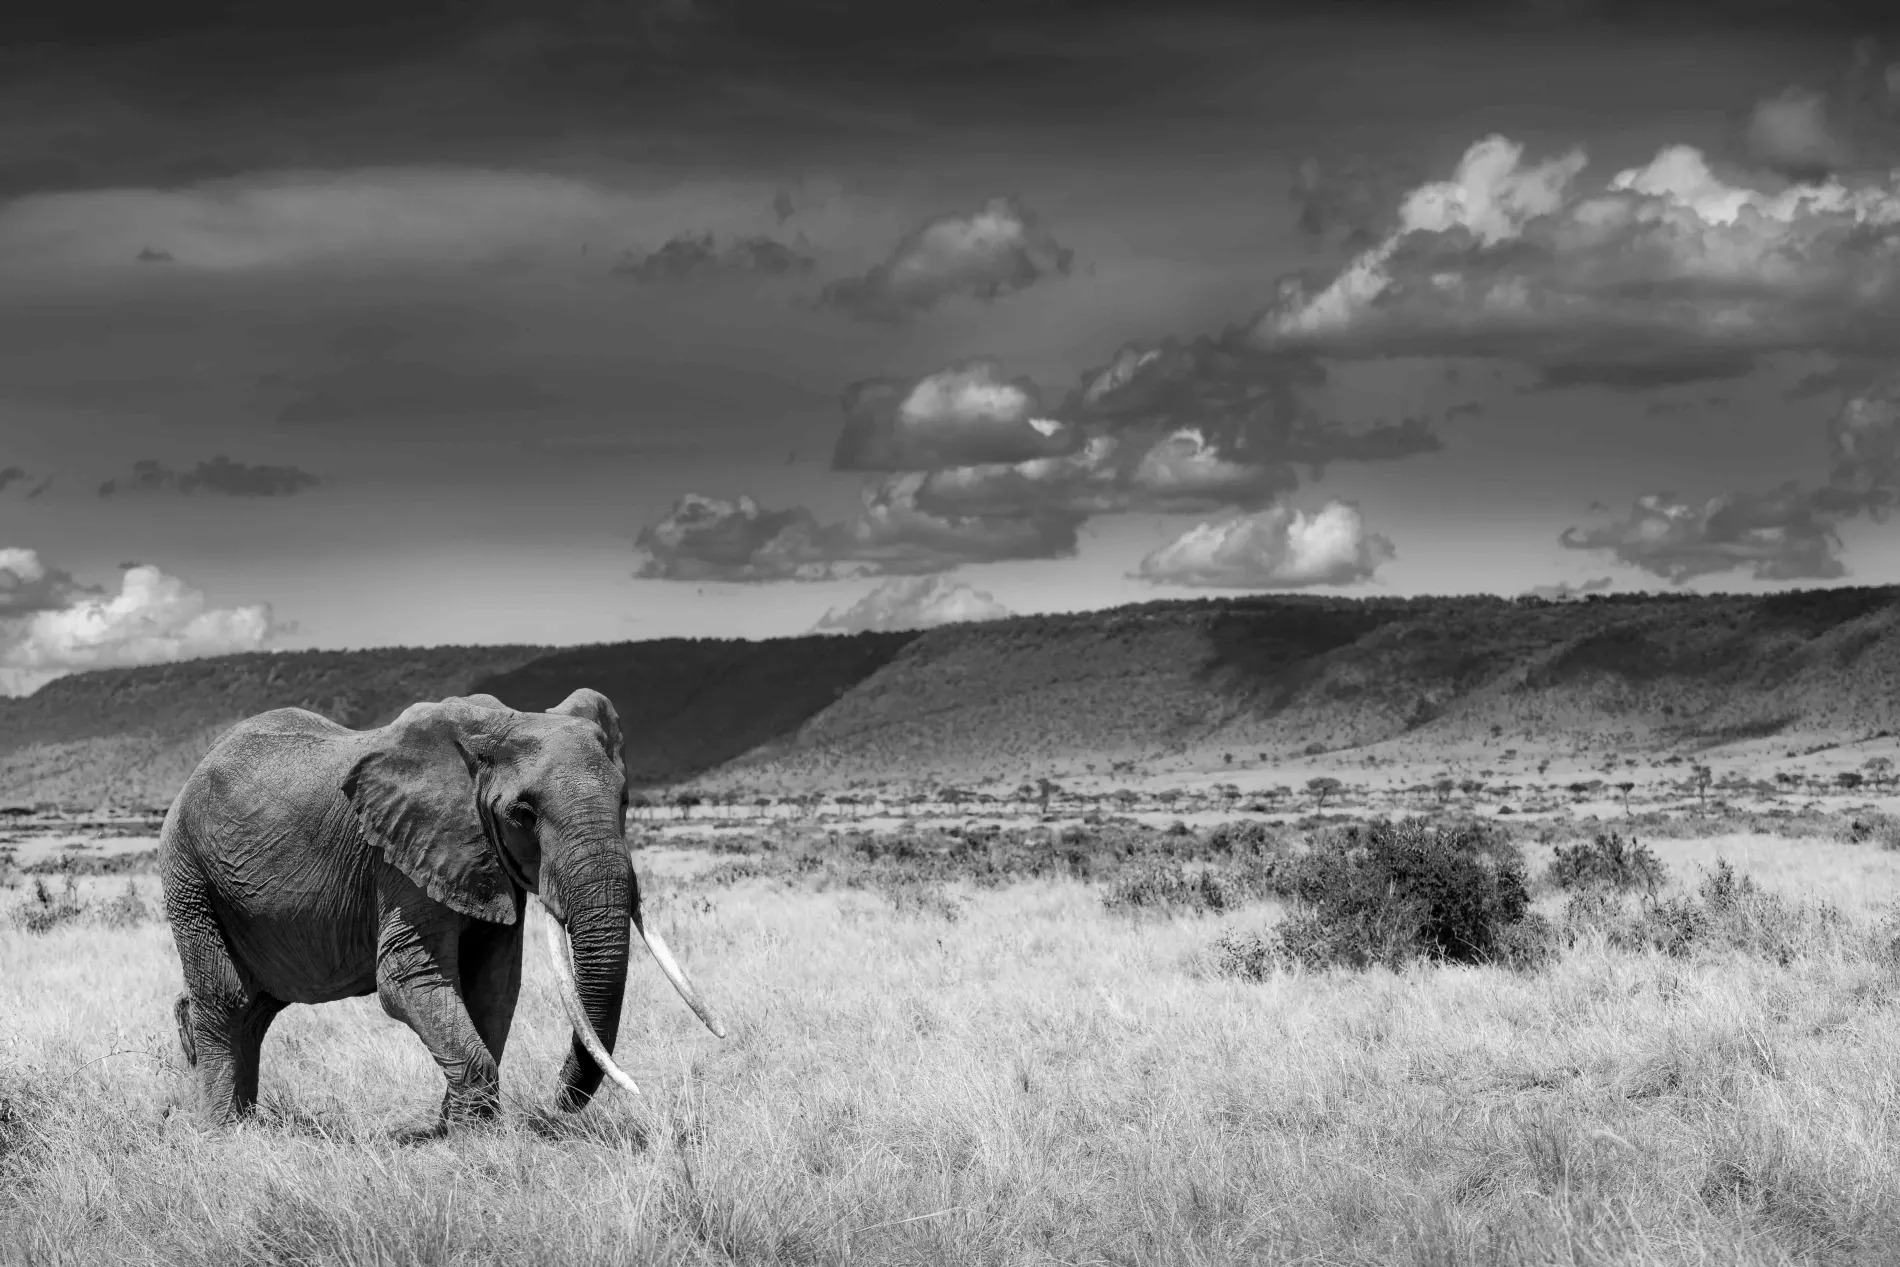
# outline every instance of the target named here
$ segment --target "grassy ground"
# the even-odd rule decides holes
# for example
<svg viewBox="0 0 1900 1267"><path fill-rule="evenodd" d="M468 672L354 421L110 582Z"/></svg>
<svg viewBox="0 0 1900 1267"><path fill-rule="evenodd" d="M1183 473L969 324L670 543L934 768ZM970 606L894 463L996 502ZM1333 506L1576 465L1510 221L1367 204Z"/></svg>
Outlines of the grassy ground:
<svg viewBox="0 0 1900 1267"><path fill-rule="evenodd" d="M1225 927L1256 928L1278 917L1273 902L1218 916L1131 919L1104 912L1100 888L1069 880L947 890L947 900L901 905L876 890L694 883L682 853L668 850L655 905L662 929L729 1022L723 1044L702 1030L648 961L636 959L618 1052L646 1095L609 1090L581 1115L546 1113L565 1028L535 926L521 1007L504 1067L505 1123L406 1148L389 1134L434 1114L442 1083L418 1040L367 1000L287 1010L264 1045L261 1119L237 1130L207 1131L194 1120L169 1012L179 970L164 924L86 917L34 935L0 916L0 1262L397 1263L529 1262L890 1263L1892 1263L1900 1256L1900 972L1856 936L1816 935L1787 963L1730 950L1677 958L1615 951L1588 937L1538 976L1487 968L1275 974L1256 984L1212 976L1206 948ZM1865 931L1900 893L1900 854L1874 846L1734 837L1651 843L1684 882L1721 852L1770 888L1831 898ZM125 892L124 876L79 881L97 907ZM155 909L156 882L132 880Z"/></svg>

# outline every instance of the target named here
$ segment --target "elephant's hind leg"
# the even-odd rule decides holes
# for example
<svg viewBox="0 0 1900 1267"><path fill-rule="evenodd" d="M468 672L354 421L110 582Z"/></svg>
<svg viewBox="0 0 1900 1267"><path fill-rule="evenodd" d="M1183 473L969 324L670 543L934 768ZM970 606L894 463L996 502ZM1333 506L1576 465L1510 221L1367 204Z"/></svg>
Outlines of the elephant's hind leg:
<svg viewBox="0 0 1900 1267"><path fill-rule="evenodd" d="M240 972L230 956L217 921L196 894L181 887L167 889L168 910L187 990L173 1007L186 1060L197 1072L205 1111L215 1122L226 1123L250 1114L257 1100L258 1053L270 1023L287 1004L262 992Z"/></svg>

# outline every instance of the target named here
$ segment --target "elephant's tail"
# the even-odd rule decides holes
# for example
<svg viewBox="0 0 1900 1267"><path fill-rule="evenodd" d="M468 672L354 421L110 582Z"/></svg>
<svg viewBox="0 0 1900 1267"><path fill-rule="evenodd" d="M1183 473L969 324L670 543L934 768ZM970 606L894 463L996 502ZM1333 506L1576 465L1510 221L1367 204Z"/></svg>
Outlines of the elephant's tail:
<svg viewBox="0 0 1900 1267"><path fill-rule="evenodd" d="M191 1022L191 1002L189 994L185 993L177 998L174 1008L180 1042L187 1065L195 1068L197 1057Z"/></svg>

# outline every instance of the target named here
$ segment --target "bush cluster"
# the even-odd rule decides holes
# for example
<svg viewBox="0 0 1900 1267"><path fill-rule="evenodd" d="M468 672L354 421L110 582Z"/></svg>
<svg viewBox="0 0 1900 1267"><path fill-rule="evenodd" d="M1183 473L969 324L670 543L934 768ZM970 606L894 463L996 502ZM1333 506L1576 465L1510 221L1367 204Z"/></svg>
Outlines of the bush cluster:
<svg viewBox="0 0 1900 1267"><path fill-rule="evenodd" d="M84 902L77 893L76 870L67 870L57 892L41 874L34 877L27 900L13 908L11 915L16 925L28 933L44 934L62 926L88 918L109 927L133 927L154 919L154 913L139 891L135 880L128 876L123 891L106 901Z"/></svg>
<svg viewBox="0 0 1900 1267"><path fill-rule="evenodd" d="M1795 900L1763 889L1749 876L1737 872L1726 859L1717 858L1714 868L1704 874L1695 893L1659 900L1647 895L1632 908L1614 891L1600 886L1573 894L1565 909L1563 932L1566 946L1593 932L1614 948L1636 952L1653 951L1684 958L1699 950L1735 951L1770 959L1783 966L1822 949L1848 945L1852 939L1847 916L1832 903Z"/></svg>
<svg viewBox="0 0 1900 1267"><path fill-rule="evenodd" d="M1545 875L1556 888L1571 891L1601 886L1620 891L1642 888L1651 892L1666 880L1667 874L1664 864L1650 849L1633 838L1627 840L1614 832L1597 834L1592 841L1555 846L1553 860Z"/></svg>

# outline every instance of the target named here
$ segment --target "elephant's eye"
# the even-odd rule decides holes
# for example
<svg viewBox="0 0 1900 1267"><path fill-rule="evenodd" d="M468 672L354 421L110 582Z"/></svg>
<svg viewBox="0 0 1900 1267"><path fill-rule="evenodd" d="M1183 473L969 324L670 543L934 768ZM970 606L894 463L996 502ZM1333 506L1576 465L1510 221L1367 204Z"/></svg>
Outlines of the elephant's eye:
<svg viewBox="0 0 1900 1267"><path fill-rule="evenodd" d="M533 808L525 802L519 802L514 805L509 814L510 820L517 826L525 830L533 830L536 818Z"/></svg>

